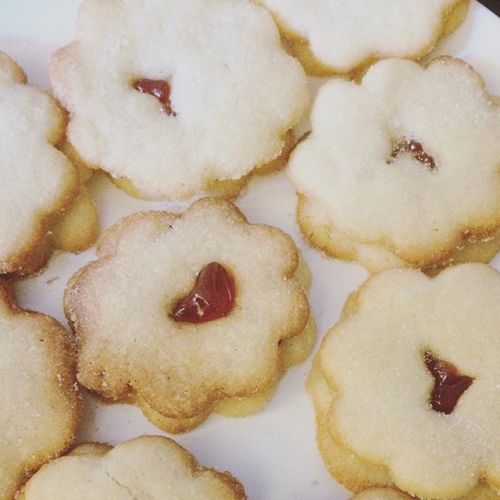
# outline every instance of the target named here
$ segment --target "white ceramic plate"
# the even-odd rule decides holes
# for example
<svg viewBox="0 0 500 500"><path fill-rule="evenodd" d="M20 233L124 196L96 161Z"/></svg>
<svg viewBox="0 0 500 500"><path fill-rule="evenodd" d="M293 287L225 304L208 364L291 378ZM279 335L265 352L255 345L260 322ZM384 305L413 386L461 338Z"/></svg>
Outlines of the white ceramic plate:
<svg viewBox="0 0 500 500"><path fill-rule="evenodd" d="M271 403L261 412L251 417L236 420L214 415L197 430L174 438L190 450L204 464L229 470L244 483L249 498L263 500L344 500L350 495L332 480L324 468L315 443L315 429L313 411L303 387L311 360L287 373ZM278 226L292 235L305 256L314 276L311 298L318 326L319 338L336 322L348 293L357 288L367 275L359 266L325 258L306 244L300 235L294 219L295 203L294 193L284 173L268 178L255 180L237 203L252 222L264 222ZM0 0L0 50L6 52L23 66L33 83L48 86L48 58L54 50L72 39L79 0ZM458 31L440 45L437 51L462 57L474 66L484 77L490 92L500 95L500 20L478 3L473 3L466 21ZM62 297L65 284L74 271L95 257L92 249L79 255L56 254L43 274L16 285L21 306L50 314L66 325L62 307ZM89 395L86 399L85 415L79 435L79 441L104 441L112 444L143 434L160 434L159 430L147 421L139 410L131 406L101 404ZM91 186L99 211L102 230L123 216L140 210L165 208L179 210L188 204L151 203L134 200L115 188L104 176L98 175Z"/></svg>

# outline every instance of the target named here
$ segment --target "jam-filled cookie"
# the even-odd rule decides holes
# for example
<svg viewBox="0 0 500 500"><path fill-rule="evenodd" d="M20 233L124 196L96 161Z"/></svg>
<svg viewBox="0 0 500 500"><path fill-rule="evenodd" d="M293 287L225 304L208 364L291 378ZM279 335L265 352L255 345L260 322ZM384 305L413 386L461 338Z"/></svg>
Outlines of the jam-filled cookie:
<svg viewBox="0 0 500 500"><path fill-rule="evenodd" d="M222 199L207 198L197 202L181 215L164 212L146 212L133 215L119 222L105 234L98 245L98 260L83 268L70 280L65 295L65 309L79 342L78 377L81 384L108 400L135 402L157 426L171 432L180 432L195 427L213 411L231 415L240 415L254 412L266 403L287 367L306 358L313 344L315 332L302 282L306 280L293 240L278 229L262 225L250 225L236 207Z"/></svg>
<svg viewBox="0 0 500 500"><path fill-rule="evenodd" d="M158 199L186 198L202 190L230 197L237 195L252 172L263 173L283 167L292 145L292 129L300 119L308 103L307 79L299 63L282 49L278 31L268 11L245 0L141 0L132 2L123 0L84 0L80 9L77 40L56 53L51 63L51 78L56 94L70 112L69 141L86 163L109 172L121 188L139 197Z"/></svg>
<svg viewBox="0 0 500 500"><path fill-rule="evenodd" d="M74 355L68 334L61 325L51 318L43 315L18 309L11 295L4 286L0 285L0 484L0 500L12 500L18 488L32 472L49 460L62 453L73 441L79 413L79 398L76 386Z"/></svg>
<svg viewBox="0 0 500 500"><path fill-rule="evenodd" d="M299 59L310 74L327 75L341 73L354 77L358 76L372 63L378 60L394 57L417 60L425 56L433 49L440 37L454 31L464 20L470 0L308 0L254 0L270 10L291 50Z"/></svg>
<svg viewBox="0 0 500 500"><path fill-rule="evenodd" d="M429 271L460 261L489 261L500 245L500 142L497 137L500 126L500 107L486 91L479 75L462 60L446 57L435 59L426 68L410 61L391 59L373 65L359 84L339 79L329 82L321 89L313 110L311 135L298 146L290 161L290 175L299 194L298 219L303 232L310 242L333 256L358 261L373 272L391 267L414 266Z"/></svg>
<svg viewBox="0 0 500 500"><path fill-rule="evenodd" d="M64 114L55 101L46 93L28 85L25 73L12 59L0 52L0 175L2 180L0 190L0 273L19 276L32 273L44 266L55 247L75 252L91 245L96 235L95 210L88 200L85 208L80 210L81 218L69 225L64 219L73 211L79 197L84 198L82 185L72 164L57 148L64 136L66 122Z"/></svg>
<svg viewBox="0 0 500 500"><path fill-rule="evenodd" d="M103 500L129 498L159 500L245 500L246 496L242 484L228 473L206 468L199 466L194 457L173 441L164 437L149 436L138 438L119 444L113 448L100 444L88 444L77 447L73 452L46 465L30 479L19 496L19 500L45 500L49 499L66 500Z"/></svg>
<svg viewBox="0 0 500 500"><path fill-rule="evenodd" d="M316 409L318 445L328 469L337 480L356 492L372 487L395 487L419 498L445 499L449 498L478 499L495 498L500 491L500 447L498 423L500 419L500 342L499 327L500 275L485 264L464 264L449 268L433 279L416 270L389 270L372 277L348 301L341 320L325 337L307 384Z"/></svg>

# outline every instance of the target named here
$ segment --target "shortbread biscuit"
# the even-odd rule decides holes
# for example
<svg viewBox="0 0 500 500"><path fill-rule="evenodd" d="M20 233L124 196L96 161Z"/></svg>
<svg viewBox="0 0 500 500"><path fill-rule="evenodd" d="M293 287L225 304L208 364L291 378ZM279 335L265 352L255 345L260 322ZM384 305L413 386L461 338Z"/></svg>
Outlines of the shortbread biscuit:
<svg viewBox="0 0 500 500"><path fill-rule="evenodd" d="M53 99L46 93L26 84L26 76L22 69L5 54L0 53L0 148L2 152L0 159L0 170L2 181L0 192L0 231L2 235L0 246L0 274L23 275L35 272L45 265L52 252L58 245L58 238L54 236L65 214L71 211L80 190L77 174L71 163L57 148L64 135L66 121L64 114ZM78 228L73 224L73 236L65 235L66 249L79 250L93 242L95 231L89 236L88 218L94 216L95 210L85 211L85 218L80 218Z"/></svg>
<svg viewBox="0 0 500 500"><path fill-rule="evenodd" d="M341 73L353 77L358 77L373 63L378 60L395 57L418 60L428 54L435 46L439 38L454 31L462 22L467 12L469 0L351 0L347 2L342 0L254 0L259 4L268 8L273 14L292 53L297 56L309 73L322 76Z"/></svg>
<svg viewBox="0 0 500 500"><path fill-rule="evenodd" d="M352 500L410 500L414 498L400 491L390 488L370 488L354 496ZM483 485L481 485L474 489L475 490L465 497L461 497L460 500L498 500L499 496L490 489Z"/></svg>
<svg viewBox="0 0 500 500"><path fill-rule="evenodd" d="M110 401L126 401L138 404L156 425L170 432L181 432L199 425L213 410L236 416L256 411L267 402L281 376L289 365L303 360L311 350L315 331L304 288L298 281L306 281L298 264L298 252L292 240L279 230L268 226L248 224L243 215L231 204L220 199L207 198L197 202L181 215L164 212L144 212L124 219L105 233L98 246L98 260L84 267L69 282L65 295L66 314L76 333L79 348L78 379L84 386Z"/></svg>
<svg viewBox="0 0 500 500"><path fill-rule="evenodd" d="M391 267L412 266L431 271L455 262L469 260L488 261L500 247L500 142L497 137L500 126L500 108L487 93L479 75L463 61L446 57L435 59L425 68L414 62L393 59L380 62L372 67L359 85L343 80L332 80L321 89L312 114L312 134L296 148L289 165L290 175L299 194L298 220L305 235L313 244L335 257L357 260L370 270L377 271Z"/></svg>
<svg viewBox="0 0 500 500"><path fill-rule="evenodd" d="M297 208L297 218L302 232L313 245L332 256L345 260L360 262L369 271L375 273L386 269L402 267L408 267L408 263L381 245L369 243L361 243L350 239L331 226L326 212L320 203L312 201L299 194ZM497 253L500 247L500 230L485 236L480 236L466 233L462 235L462 240L448 256L437 264L430 263L421 267L423 271L430 275L435 274L448 265L471 262L489 263Z"/></svg>
<svg viewBox="0 0 500 500"><path fill-rule="evenodd" d="M151 199L173 199L189 197L204 190L233 198L248 179L249 174L283 167L292 142L291 130L298 122L307 106L309 93L306 76L299 63L282 49L278 31L269 13L246 0L143 0L132 2L121 0L84 0L80 9L77 40L55 53L51 65L51 79L57 96L71 113L68 140L88 165L105 170L130 194Z"/></svg>
<svg viewBox="0 0 500 500"><path fill-rule="evenodd" d="M17 308L12 297L4 286L0 285L0 448L0 500L11 500L18 488L30 474L44 463L65 451L73 443L79 412L79 399L76 381L73 351L68 334L60 324L45 315L24 311Z"/></svg>
<svg viewBox="0 0 500 500"><path fill-rule="evenodd" d="M120 444L113 448L98 444L89 444L78 447L70 454L54 461L43 467L26 485L18 500L45 500L49 499L66 500L94 500L127 499L132 498L158 500L245 500L246 496L242 484L228 473L223 473L199 466L194 457L173 441L163 437L150 436L137 438Z"/></svg>
<svg viewBox="0 0 500 500"><path fill-rule="evenodd" d="M76 152L66 140L58 147L70 160L76 169L78 175L80 188L77 196L73 204L65 213L64 217L54 230L55 245L58 249L69 252L80 252L88 248L95 243L98 235L98 220L96 208L87 186L93 176L94 170L90 168L84 163Z"/></svg>
<svg viewBox="0 0 500 500"><path fill-rule="evenodd" d="M480 499L495 498L500 491L499 449L497 424L500 414L498 391L500 347L497 312L500 298L500 275L485 264L465 264L447 269L432 279L415 270L389 270L371 278L348 300L341 322L326 335L307 384L316 409L318 444L328 469L337 480L356 493L370 487L395 487L420 498L443 499L447 498Z"/></svg>
<svg viewBox="0 0 500 500"><path fill-rule="evenodd" d="M411 497L404 493L390 488L370 488L354 496L352 500L411 500Z"/></svg>

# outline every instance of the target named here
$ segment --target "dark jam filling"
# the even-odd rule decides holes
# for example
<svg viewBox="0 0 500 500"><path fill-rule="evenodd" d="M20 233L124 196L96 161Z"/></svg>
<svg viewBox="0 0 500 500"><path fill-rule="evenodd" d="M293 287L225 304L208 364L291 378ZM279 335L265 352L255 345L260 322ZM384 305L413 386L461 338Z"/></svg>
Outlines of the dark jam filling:
<svg viewBox="0 0 500 500"><path fill-rule="evenodd" d="M133 85L134 89L142 93L148 94L156 98L162 105L166 113L170 116L177 116L173 109L170 98L171 94L171 87L169 82L164 80L143 79L139 79L134 81Z"/></svg>
<svg viewBox="0 0 500 500"><path fill-rule="evenodd" d="M410 154L418 161L423 165L432 170L436 169L436 164L434 158L425 151L421 143L413 140L407 141L408 140L403 140L396 145L392 153L392 158L397 158L401 154L405 153Z"/></svg>
<svg viewBox="0 0 500 500"><path fill-rule="evenodd" d="M176 321L190 323L202 323L222 318L228 315L233 308L235 299L235 284L233 278L223 266L216 262L212 262L203 268L198 275L194 286L189 294L177 301L170 316Z"/></svg>
<svg viewBox="0 0 500 500"><path fill-rule="evenodd" d="M424 361L427 368L432 375L435 381L434 387L430 396L430 403L433 410L440 413L451 414L463 393L472 385L474 379L464 375L460 375L457 369L453 364L436 358L429 350L424 353Z"/></svg>

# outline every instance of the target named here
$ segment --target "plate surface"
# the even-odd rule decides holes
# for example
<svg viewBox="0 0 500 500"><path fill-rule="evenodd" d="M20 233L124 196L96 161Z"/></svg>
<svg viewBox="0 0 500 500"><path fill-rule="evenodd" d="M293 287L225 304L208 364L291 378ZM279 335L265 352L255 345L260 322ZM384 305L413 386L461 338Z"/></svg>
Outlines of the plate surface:
<svg viewBox="0 0 500 500"><path fill-rule="evenodd" d="M328 476L316 448L314 415L304 388L304 381L311 364L310 360L287 373L270 405L254 416L237 420L214 415L197 430L174 438L195 454L201 463L229 470L244 483L249 498L264 500L344 500L351 496ZM254 180L245 194L236 201L251 222L264 222L278 226L293 236L312 270L314 279L311 298L318 327L318 340L336 322L347 295L358 287L368 274L359 266L329 259L309 247L300 236L294 217L295 195L284 173L263 179ZM0 31L0 48L25 68L32 82L48 87L48 58L54 50L72 39L78 0L1 0ZM456 55L471 63L483 76L491 93L500 95L500 19L474 1L466 21L457 32L440 44L437 53ZM45 273L17 284L18 298L21 306L50 314L67 326L62 309L62 296L65 283L78 268L96 256L91 250L78 255L59 253L53 257ZM104 405L87 395L84 419L79 436L80 441L102 441L114 443L143 434L161 434L135 407L121 405ZM92 182L91 189L99 210L101 229L106 228L123 216L145 209L181 210L189 203L154 203L135 200L116 189L103 175L97 175ZM322 82L317 80L311 82L314 89Z"/></svg>

